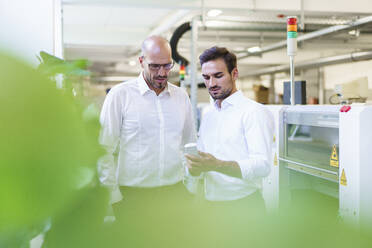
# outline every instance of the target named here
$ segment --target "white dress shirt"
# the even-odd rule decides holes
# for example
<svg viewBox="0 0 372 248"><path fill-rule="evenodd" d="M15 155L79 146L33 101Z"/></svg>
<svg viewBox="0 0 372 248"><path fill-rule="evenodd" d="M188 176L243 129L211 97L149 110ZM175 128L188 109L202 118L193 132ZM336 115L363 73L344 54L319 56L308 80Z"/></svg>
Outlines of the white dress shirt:
<svg viewBox="0 0 372 248"><path fill-rule="evenodd" d="M100 138L100 143L107 149L107 155L99 159L98 166L101 182L113 188L112 203L121 199L117 186L148 187L154 187L174 184L183 179L183 169L181 160L183 144L196 141L196 135L191 105L187 93L182 89L169 83L165 89L158 95L147 86L142 74L136 79L122 83L112 88L106 98L103 105L100 120L102 126Z"/></svg>
<svg viewBox="0 0 372 248"><path fill-rule="evenodd" d="M226 175L218 172L212 171L204 173L199 178L204 178L204 192L206 200L215 201L234 200L242 198L252 193L261 188L262 178L268 175L270 171L274 124L270 112L262 105L243 96L242 91L238 91L227 98L223 100L220 109L216 104L207 112L203 118L199 132L198 146L198 150L211 154L218 159L226 161L235 161L239 164L241 171L242 179ZM188 176L185 183L189 190L193 191L197 178Z"/></svg>

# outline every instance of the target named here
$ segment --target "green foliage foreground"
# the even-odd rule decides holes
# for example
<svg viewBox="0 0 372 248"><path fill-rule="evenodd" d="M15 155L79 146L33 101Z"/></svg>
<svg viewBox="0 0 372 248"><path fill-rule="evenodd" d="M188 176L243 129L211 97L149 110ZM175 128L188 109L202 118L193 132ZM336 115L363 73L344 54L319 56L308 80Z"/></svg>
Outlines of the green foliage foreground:
<svg viewBox="0 0 372 248"><path fill-rule="evenodd" d="M90 190L97 185L96 174L96 159L102 154L97 142L98 122L91 121L83 121L80 107L75 102L71 95L56 89L55 84L26 64L5 55L0 55L0 112L1 116L0 129L0 241L7 242L14 237L31 235L38 230L43 229L46 222L64 215ZM0 247L9 247L5 245L0 243Z"/></svg>
<svg viewBox="0 0 372 248"><path fill-rule="evenodd" d="M103 153L97 145L98 123L95 119L83 120L81 109L71 95L56 89L55 84L35 70L21 62L4 55L0 55L0 190L0 247L27 247L30 238L51 227L46 233L43 247L50 248L61 247L65 248L126 247L134 248L143 247L239 247L338 247L372 247L370 233L342 225L330 201L310 197L296 205L274 216L256 214L255 210L245 206L217 211L210 208L210 204L180 198L180 194L171 194L161 199L153 199L149 201L140 200L138 205L128 213L125 220L111 224L102 222L107 212L108 198L106 190L100 187L96 175L96 160Z"/></svg>

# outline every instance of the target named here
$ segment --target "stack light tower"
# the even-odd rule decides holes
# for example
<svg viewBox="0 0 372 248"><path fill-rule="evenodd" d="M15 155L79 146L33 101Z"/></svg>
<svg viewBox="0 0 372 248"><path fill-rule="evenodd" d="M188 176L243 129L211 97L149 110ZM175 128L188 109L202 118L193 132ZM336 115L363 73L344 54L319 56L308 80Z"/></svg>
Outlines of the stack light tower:
<svg viewBox="0 0 372 248"><path fill-rule="evenodd" d="M295 85L294 76L295 72L294 63L294 57L297 53L297 35L298 37L297 28L297 17L295 16L290 16L288 17L287 18L287 54L290 58L290 75L291 95L290 102L291 100L291 105L295 105Z"/></svg>
<svg viewBox="0 0 372 248"><path fill-rule="evenodd" d="M184 81L185 79L185 65L182 63L180 63L179 76L180 82Z"/></svg>

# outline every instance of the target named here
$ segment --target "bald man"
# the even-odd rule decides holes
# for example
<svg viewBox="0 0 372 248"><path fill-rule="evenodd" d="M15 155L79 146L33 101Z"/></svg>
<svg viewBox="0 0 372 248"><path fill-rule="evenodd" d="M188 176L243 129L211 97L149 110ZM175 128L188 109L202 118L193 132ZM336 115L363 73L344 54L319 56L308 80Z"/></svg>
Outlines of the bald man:
<svg viewBox="0 0 372 248"><path fill-rule="evenodd" d="M115 203L121 200L123 195L124 199L120 204L126 204L137 199L160 199L162 192L168 192L176 186L183 189L181 182L183 175L183 169L181 161L182 148L186 143L195 142L196 137L191 105L187 93L182 89L168 82L168 76L174 64L171 54L171 48L168 41L158 36L151 36L142 43L142 53L139 59L142 69L138 78L118 84L110 90L104 102L100 118L102 127L100 141L107 151L107 155L101 158L98 163L101 182L112 190L111 203Z"/></svg>

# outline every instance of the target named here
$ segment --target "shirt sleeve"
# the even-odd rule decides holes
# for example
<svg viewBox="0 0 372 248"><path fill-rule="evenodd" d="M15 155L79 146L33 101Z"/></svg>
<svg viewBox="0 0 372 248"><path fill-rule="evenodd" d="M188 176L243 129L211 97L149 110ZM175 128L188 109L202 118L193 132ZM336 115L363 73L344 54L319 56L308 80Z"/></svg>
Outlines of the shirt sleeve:
<svg viewBox="0 0 372 248"><path fill-rule="evenodd" d="M270 173L270 169L272 152L272 147L274 127L273 117L269 111L264 108L263 109L259 109L253 113L249 113L243 120L244 128L244 134L248 150L249 157L245 159L239 160L236 162L239 164L241 171L243 180L252 180L256 178L261 178L266 176Z"/></svg>
<svg viewBox="0 0 372 248"><path fill-rule="evenodd" d="M186 93L185 94L185 120L183 132L182 141L182 149L184 145L188 143L195 143L196 141L196 130L194 117L190 100Z"/></svg>
<svg viewBox="0 0 372 248"><path fill-rule="evenodd" d="M107 95L103 105L100 117L101 129L99 141L106 151L106 154L98 160L98 170L99 178L102 184L110 188L111 192L111 203L119 202L122 198L117 181L117 177L116 173L117 165L115 157L115 153L119 145L120 139L120 132L123 118L122 113L122 103L118 93L111 90L108 95Z"/></svg>
<svg viewBox="0 0 372 248"><path fill-rule="evenodd" d="M196 131L193 113L191 104L189 99L187 96L186 107L186 117L187 119L185 123L183 145L187 144L188 143L195 143L197 139L196 135ZM191 175L187 167L186 163L187 163L185 158L183 154L182 159L182 161L185 172L183 182L185 186L188 190L190 192L196 194L198 190L197 189L199 182L199 180L203 178L204 174L205 173L201 173L201 175L197 176L196 177ZM198 150L200 150L199 145L198 143Z"/></svg>
<svg viewBox="0 0 372 248"><path fill-rule="evenodd" d="M203 171L199 176L195 176L191 175L191 174L188 169L186 165L185 167L186 171L186 178L187 178L191 181L189 182L196 183L199 179L203 179L205 174ZM198 151L205 152L204 145L203 147L202 137L200 135L200 131L199 133L199 137L197 141L197 147Z"/></svg>
<svg viewBox="0 0 372 248"><path fill-rule="evenodd" d="M186 160L183 156L183 160L182 160L185 171L185 174L183 179L183 183L188 191L191 193L196 194L198 190L199 181L204 178L204 173L202 173L198 176L192 176L189 171L186 164Z"/></svg>

